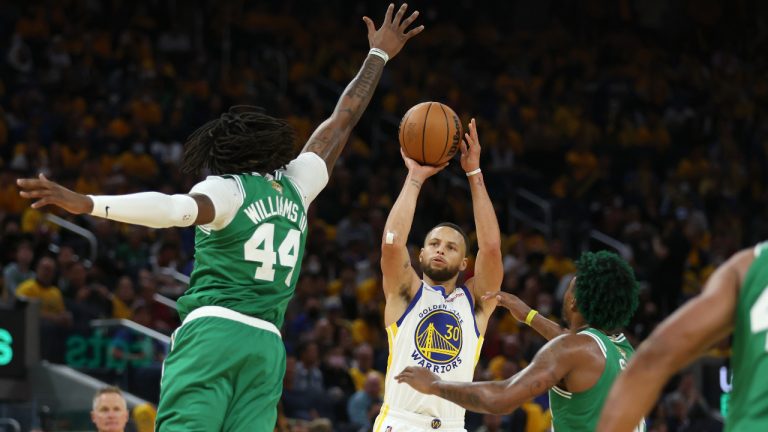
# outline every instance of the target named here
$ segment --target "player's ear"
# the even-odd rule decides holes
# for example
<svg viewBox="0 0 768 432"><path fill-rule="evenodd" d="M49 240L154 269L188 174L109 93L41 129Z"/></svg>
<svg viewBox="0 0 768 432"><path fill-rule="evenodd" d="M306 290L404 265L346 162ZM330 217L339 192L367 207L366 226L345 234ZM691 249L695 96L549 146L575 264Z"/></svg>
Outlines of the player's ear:
<svg viewBox="0 0 768 432"><path fill-rule="evenodd" d="M463 258L459 267L460 272L461 271L463 271L467 268L468 264L468 258L464 257L466 258Z"/></svg>
<svg viewBox="0 0 768 432"><path fill-rule="evenodd" d="M571 311L576 312L578 312L578 307L576 303L576 299L575 296L571 296L570 301L569 307Z"/></svg>
<svg viewBox="0 0 768 432"><path fill-rule="evenodd" d="M420 250L419 255L418 257L420 262L424 259L423 258L424 249L423 246Z"/></svg>

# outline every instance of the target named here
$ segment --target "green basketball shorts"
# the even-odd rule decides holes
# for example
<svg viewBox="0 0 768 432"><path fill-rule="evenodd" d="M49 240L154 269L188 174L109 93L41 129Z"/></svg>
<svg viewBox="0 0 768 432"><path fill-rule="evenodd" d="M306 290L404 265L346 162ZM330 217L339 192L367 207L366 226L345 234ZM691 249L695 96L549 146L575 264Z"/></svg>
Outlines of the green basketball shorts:
<svg viewBox="0 0 768 432"><path fill-rule="evenodd" d="M191 312L172 336L171 349L164 363L156 427L157 432L274 431L277 416L277 405L282 393L282 382L285 371L285 349L278 329L271 323L217 306L204 306Z"/></svg>

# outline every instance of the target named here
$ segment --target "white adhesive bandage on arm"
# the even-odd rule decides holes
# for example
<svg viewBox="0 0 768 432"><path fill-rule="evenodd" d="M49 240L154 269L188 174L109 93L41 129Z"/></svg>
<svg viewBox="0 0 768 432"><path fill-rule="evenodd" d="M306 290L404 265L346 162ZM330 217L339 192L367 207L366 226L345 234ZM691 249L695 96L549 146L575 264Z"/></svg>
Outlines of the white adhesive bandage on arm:
<svg viewBox="0 0 768 432"><path fill-rule="evenodd" d="M394 242L394 233L390 231L388 231L385 236L385 243L388 244L393 244Z"/></svg>
<svg viewBox="0 0 768 432"><path fill-rule="evenodd" d="M111 196L97 196L89 195L94 205L91 215L122 222L156 228L164 228L176 226L183 227L193 225L198 215L198 207L196 201L188 195L168 195L156 192L144 192L135 194Z"/></svg>

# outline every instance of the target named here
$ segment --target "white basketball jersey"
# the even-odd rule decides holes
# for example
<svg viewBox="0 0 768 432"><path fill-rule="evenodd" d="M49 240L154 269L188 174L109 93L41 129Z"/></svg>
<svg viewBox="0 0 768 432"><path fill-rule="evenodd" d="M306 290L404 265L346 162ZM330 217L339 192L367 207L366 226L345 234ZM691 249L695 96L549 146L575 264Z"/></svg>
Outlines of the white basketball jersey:
<svg viewBox="0 0 768 432"><path fill-rule="evenodd" d="M384 401L377 423L381 425L389 410L423 415L444 421L464 421L465 410L458 405L436 396L419 393L406 384L396 382L394 378L407 366L419 366L429 368L444 380L466 382L472 382L483 339L480 335L475 321L474 302L468 288L461 286L446 296L443 287L438 286L432 287L422 281L422 286L411 301L402 317L387 328L389 352Z"/></svg>

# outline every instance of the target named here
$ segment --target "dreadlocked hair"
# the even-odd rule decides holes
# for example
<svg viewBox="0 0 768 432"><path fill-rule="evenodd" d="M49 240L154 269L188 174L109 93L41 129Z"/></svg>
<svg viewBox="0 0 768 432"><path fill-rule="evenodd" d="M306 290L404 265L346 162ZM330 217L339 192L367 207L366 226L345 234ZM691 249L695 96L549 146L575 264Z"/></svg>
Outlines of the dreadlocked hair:
<svg viewBox="0 0 768 432"><path fill-rule="evenodd" d="M593 327L608 331L617 330L627 324L637 309L639 286L632 269L626 261L614 253L606 251L595 252L584 252L576 263L577 269L574 290L577 307L589 325Z"/></svg>
<svg viewBox="0 0 768 432"><path fill-rule="evenodd" d="M203 168L208 168L212 174L233 174L247 172L269 173L286 165L295 155L295 134L288 122L265 115L263 109L259 107L241 105L232 107L218 118L208 122L192 133L186 141L181 170L186 173L199 173Z"/></svg>

